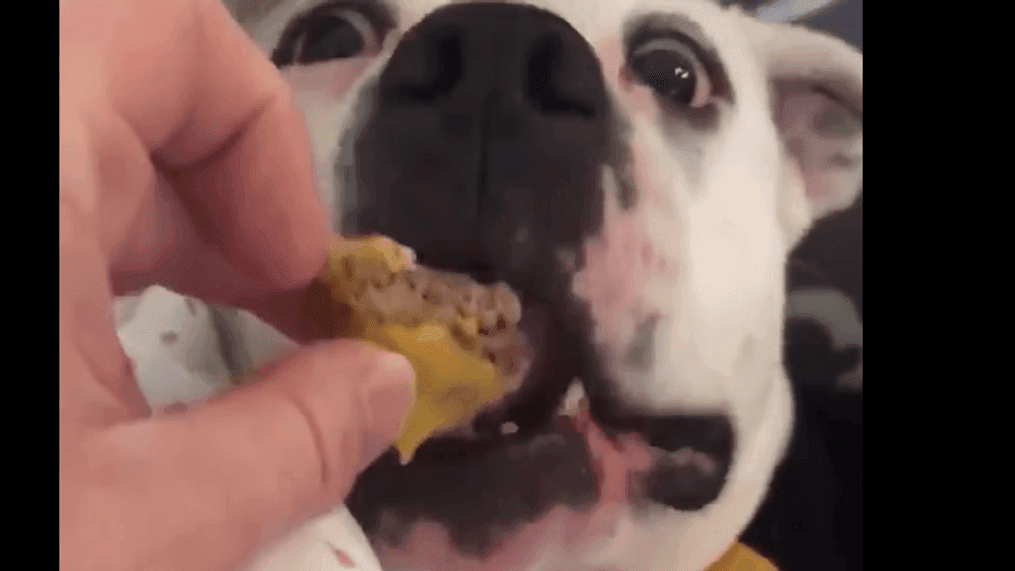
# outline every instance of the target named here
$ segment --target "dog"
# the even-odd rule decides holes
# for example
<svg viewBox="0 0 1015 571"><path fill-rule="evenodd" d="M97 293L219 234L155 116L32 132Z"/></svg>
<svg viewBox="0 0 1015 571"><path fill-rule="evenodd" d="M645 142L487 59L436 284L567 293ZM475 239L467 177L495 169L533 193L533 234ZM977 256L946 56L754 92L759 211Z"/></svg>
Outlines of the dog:
<svg viewBox="0 0 1015 571"><path fill-rule="evenodd" d="M458 570L596 571L611 570L703 571L735 543L761 505L791 437L795 405L782 360L788 255L815 221L852 205L862 185L862 55L836 38L791 25L763 22L747 11L705 0L531 0L524 2L425 0L235 0L234 15L285 76L310 132L321 196L343 235L385 234L412 248L423 264L467 273L483 281L505 280L524 297L523 325L538 353L524 386L506 405L482 414L466 437L432 439L403 468L393 453L382 457L361 476L347 503L387 571ZM210 312L230 371L252 371L293 345L247 313L215 308Z"/></svg>

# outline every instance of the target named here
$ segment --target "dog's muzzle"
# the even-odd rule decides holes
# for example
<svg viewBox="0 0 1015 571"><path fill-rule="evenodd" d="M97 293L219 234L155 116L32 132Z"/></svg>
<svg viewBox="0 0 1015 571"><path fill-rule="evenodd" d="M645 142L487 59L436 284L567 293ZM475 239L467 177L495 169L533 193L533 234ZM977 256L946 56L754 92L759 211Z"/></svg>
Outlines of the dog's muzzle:
<svg viewBox="0 0 1015 571"><path fill-rule="evenodd" d="M412 248L422 263L436 268L465 272L482 281L505 281L522 294L525 305L521 327L540 351L521 390L502 408L485 412L473 423L474 438L434 438L423 444L410 466L400 466L392 454L382 458L359 478L348 505L368 534L378 532L381 512L392 509L407 523L424 516L448 526L454 543L464 550L483 552L490 548L493 529L520 521L533 521L556 504L585 508L599 499L593 457L584 434L555 414L573 378L582 378L592 403L592 418L608 432L636 432L663 457L639 478L641 499L693 511L715 500L724 483L733 448L733 429L726 417L675 416L657 419L631 416L617 403L600 371L589 335L589 316L569 293L584 241L601 230L605 200L602 179L604 168L622 169L625 156L599 63L590 44L564 20L546 11L523 5L480 3L439 8L406 33L372 88L365 93L370 110L354 143L355 207L344 216L343 231L357 234L382 233ZM505 436L498 430L506 421L517 425L518 433ZM561 263L560 251L576 253L570 265Z"/></svg>

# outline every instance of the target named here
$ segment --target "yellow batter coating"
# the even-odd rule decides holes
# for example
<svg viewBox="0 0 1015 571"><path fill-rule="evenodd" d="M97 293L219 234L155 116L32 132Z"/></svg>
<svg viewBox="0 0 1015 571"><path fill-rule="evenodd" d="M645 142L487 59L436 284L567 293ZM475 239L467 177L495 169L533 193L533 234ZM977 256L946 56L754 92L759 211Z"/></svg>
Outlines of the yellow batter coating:
<svg viewBox="0 0 1015 571"><path fill-rule="evenodd" d="M469 424L479 410L519 385L525 369L525 337L515 328L520 318L520 303L506 285L483 286L462 275L438 272L416 265L410 253L388 238L377 236L353 239L341 238L333 244L327 265L309 292L305 316L319 338L359 338L406 357L417 375L417 399L394 446L406 463L422 442L435 433Z"/></svg>

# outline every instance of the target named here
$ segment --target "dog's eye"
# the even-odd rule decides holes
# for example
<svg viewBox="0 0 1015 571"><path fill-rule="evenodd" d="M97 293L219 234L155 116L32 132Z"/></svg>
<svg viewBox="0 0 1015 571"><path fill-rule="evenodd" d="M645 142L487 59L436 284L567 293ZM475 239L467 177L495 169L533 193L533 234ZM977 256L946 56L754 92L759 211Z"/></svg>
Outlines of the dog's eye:
<svg viewBox="0 0 1015 571"><path fill-rule="evenodd" d="M383 33L388 27L382 17L344 5L324 5L294 20L287 28L272 55L273 62L279 67L295 64L311 64L335 60L376 54L380 49Z"/></svg>
<svg viewBox="0 0 1015 571"><path fill-rule="evenodd" d="M334 11L321 14L309 19L297 52L297 63L308 64L353 57L364 53L377 51L379 42L377 35L370 23L362 14L350 9L338 9Z"/></svg>
<svg viewBox="0 0 1015 571"><path fill-rule="evenodd" d="M681 107L703 107L712 99L713 91L707 71L692 49L682 42L673 38L663 37L649 40L631 51L628 66L637 80L647 85L656 91L659 96Z"/></svg>

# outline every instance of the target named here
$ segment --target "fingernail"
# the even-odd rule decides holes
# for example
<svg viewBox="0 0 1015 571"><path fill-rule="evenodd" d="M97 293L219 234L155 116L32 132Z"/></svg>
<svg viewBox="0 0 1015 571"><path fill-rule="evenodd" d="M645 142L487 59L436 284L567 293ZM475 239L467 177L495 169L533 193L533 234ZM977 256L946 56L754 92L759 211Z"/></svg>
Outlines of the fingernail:
<svg viewBox="0 0 1015 571"><path fill-rule="evenodd" d="M362 457L358 471L362 471L378 457L389 449L400 431L403 422L415 399L415 374L409 363L403 356L392 353L383 352L378 354L370 379L363 388L365 392L363 400L367 408L367 417L371 424L364 429L363 438Z"/></svg>

